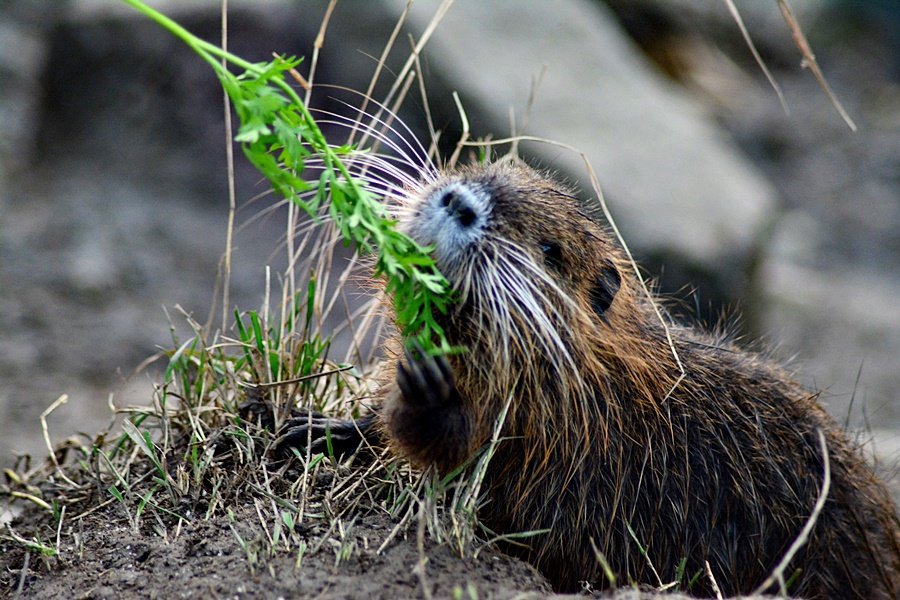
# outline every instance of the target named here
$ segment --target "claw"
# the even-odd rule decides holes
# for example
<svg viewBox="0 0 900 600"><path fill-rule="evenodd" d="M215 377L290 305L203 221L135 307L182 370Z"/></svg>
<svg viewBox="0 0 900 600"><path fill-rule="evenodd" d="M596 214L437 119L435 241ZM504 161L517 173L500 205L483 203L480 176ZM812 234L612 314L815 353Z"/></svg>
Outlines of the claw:
<svg viewBox="0 0 900 600"><path fill-rule="evenodd" d="M454 377L449 360L448 360L446 355L440 355L435 358L435 362L442 375L444 380L448 382L452 386L454 383Z"/></svg>
<svg viewBox="0 0 900 600"><path fill-rule="evenodd" d="M345 420L329 418L319 414L313 414L312 419L308 415L293 419L286 424L283 434L278 441L277 448L283 454L290 455L290 448L296 448L305 454L307 446L312 454L328 452L329 442L335 456L341 456L355 452L362 444L366 434L372 429L375 421L374 415L369 415L355 421L351 419Z"/></svg>
<svg viewBox="0 0 900 600"><path fill-rule="evenodd" d="M443 356L440 357L424 356L421 365L424 377L427 381L428 387L433 390L436 395L446 401L450 399L453 389L453 381L452 376L441 367L440 362L445 363L449 372L449 364Z"/></svg>
<svg viewBox="0 0 900 600"><path fill-rule="evenodd" d="M400 361L397 370L397 383L403 399L412 404L435 407L451 403L459 399L456 391L452 372L449 362L445 356L432 356L427 354L418 343L414 341L411 348L406 348L404 352L405 361Z"/></svg>
<svg viewBox="0 0 900 600"><path fill-rule="evenodd" d="M402 395L407 401L411 401L415 397L411 383L411 376L407 367L402 362L398 363L397 376L397 383Z"/></svg>

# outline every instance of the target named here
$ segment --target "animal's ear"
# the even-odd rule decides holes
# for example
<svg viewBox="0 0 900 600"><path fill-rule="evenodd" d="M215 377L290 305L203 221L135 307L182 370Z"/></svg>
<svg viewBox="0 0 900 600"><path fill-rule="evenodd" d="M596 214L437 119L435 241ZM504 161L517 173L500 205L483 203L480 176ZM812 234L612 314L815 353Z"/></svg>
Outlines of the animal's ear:
<svg viewBox="0 0 900 600"><path fill-rule="evenodd" d="M605 318L605 314L612 303L621 285L621 276L617 268L612 262L607 260L603 264L599 272L596 276L594 284L591 289L589 294L592 307L598 316Z"/></svg>

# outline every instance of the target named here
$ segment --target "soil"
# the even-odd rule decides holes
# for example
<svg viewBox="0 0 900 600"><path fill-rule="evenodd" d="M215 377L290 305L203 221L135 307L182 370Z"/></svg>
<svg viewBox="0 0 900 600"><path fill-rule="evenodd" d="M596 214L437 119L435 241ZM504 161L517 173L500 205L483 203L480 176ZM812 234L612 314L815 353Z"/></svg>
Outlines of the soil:
<svg viewBox="0 0 900 600"><path fill-rule="evenodd" d="M17 597L16 590L21 589L20 597L101 599L230 597L235 598L365 598L370 600L408 597L523 598L547 596L549 588L543 577L528 565L492 550L481 553L478 559L459 559L447 545L438 545L426 539L423 547L427 558L424 579L416 571L420 558L415 540L397 539L379 555L376 550L395 525L386 515L359 517L345 535L352 552L351 557L337 562L338 549L326 543L317 552L309 551L298 564L297 553L280 551L272 557L254 556L255 551L269 545L259 539L259 516L252 505L235 508L232 523L224 518L197 519L161 536L148 526L135 532L119 505L110 504L107 508L63 526L60 557L43 559L6 540L0 541L0 598ZM34 511L13 527L19 534L41 524L41 516ZM311 525L306 532L312 549L326 531L324 525Z"/></svg>

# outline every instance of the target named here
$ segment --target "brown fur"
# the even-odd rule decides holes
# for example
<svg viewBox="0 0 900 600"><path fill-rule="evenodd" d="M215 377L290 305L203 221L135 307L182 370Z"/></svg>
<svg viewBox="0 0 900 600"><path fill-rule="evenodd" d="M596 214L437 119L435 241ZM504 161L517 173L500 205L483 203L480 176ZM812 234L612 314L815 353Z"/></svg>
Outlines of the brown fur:
<svg viewBox="0 0 900 600"><path fill-rule="evenodd" d="M543 571L559 591L578 590L583 579L600 588L607 584L591 543L603 554L621 586L632 581L656 585L673 581L682 560L686 580L708 563L724 594L749 593L769 575L810 517L824 478L817 431L825 432L830 460L831 491L809 539L790 564L785 575L800 571L789 592L807 598L900 598L900 521L889 496L857 449L819 405L815 394L803 389L781 368L718 337L665 320L686 373L683 380L659 316L614 239L562 185L526 167L497 164L444 175L431 189L450 181L475 182L491 192L493 209L485 243L461 266L441 267L461 296L441 322L452 344L466 346L467 353L449 358L461 404L440 418L437 430L424 428L423 414L393 385L385 386L378 424L391 447L420 465L449 471L486 444L504 406L511 401L502 436L485 478L486 501L478 516L490 528L503 534L549 528L549 533L526 539L529 548L508 547ZM501 268L498 256L514 246L521 275L532 279L532 299L557 307L545 313L555 339L534 325L534 314L517 294L505 296L496 289L507 281L489 274ZM621 279L610 305L600 314L593 308L598 278L612 269ZM539 246L547 238L559 245L561 261L549 266ZM689 592L700 595L713 593L704 575ZM414 206L404 221L415 232ZM558 288L533 273L545 272Z"/></svg>

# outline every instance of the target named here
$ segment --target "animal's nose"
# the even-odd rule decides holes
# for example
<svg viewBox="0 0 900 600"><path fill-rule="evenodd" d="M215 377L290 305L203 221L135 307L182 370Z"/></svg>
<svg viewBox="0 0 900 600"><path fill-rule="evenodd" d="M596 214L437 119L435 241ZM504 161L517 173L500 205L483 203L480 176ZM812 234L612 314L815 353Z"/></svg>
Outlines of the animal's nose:
<svg viewBox="0 0 900 600"><path fill-rule="evenodd" d="M444 192L440 200L441 204L450 216L454 218L463 228L468 228L476 221L477 215L471 204L470 198L456 190L451 189Z"/></svg>

